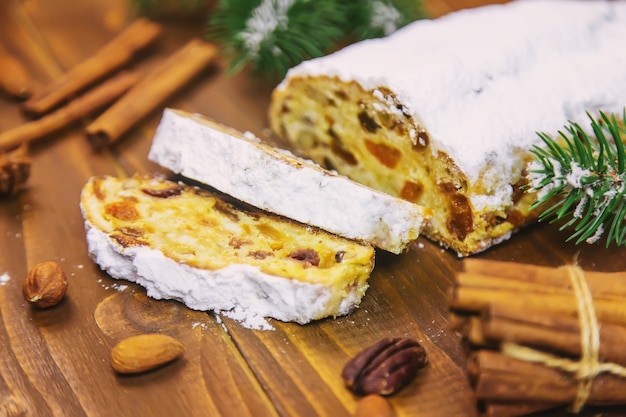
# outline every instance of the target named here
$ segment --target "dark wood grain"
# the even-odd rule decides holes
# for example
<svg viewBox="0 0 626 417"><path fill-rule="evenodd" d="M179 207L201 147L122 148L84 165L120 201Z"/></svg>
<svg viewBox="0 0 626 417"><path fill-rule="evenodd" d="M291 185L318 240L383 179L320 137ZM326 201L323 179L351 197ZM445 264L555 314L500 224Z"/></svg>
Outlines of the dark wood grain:
<svg viewBox="0 0 626 417"><path fill-rule="evenodd" d="M82 132L89 120L84 120L32 146L33 170L26 188L16 196L0 200L0 272L10 279L0 286L0 416L350 416L355 410L357 398L342 386L341 368L351 356L383 337L412 337L423 343L430 360L415 382L390 399L399 416L472 417L478 414L464 370L465 356L459 336L447 328L447 295L462 261L454 254L420 237L407 253L397 256L379 252L370 282L371 286L360 308L349 316L305 325L270 321L273 331L250 330L227 318L188 309L178 302L150 300L140 286L108 278L88 257L81 214L78 205L81 188L92 175L109 174L122 176L163 170L147 160L148 149L160 116L161 109L149 115L112 148L94 153ZM135 15L127 0L4 0L0 2L0 44L23 62L37 86L44 85L91 55L129 23ZM275 143L267 128L266 112L274 84L243 74L227 78L223 73L222 66L203 74L169 100L166 106L198 112L242 131L251 131L271 143ZM477 256L493 259L554 265L576 261L585 268L609 271L626 269L626 250L564 243L564 235L553 225L537 225L521 232L512 239ZM122 338L145 332L160 332L174 336L186 346L183 358L165 367L140 375L119 377L110 366L110 349ZM60 305L48 310L32 310L21 297L21 280L36 263L48 260L60 261L69 279L68 295ZM203 21L167 21L163 39L130 66L143 74L193 37L204 33ZM17 102L1 97L0 102L0 129L7 129L25 122ZM486 0L426 1L427 10L436 17L456 9L490 3Z"/></svg>

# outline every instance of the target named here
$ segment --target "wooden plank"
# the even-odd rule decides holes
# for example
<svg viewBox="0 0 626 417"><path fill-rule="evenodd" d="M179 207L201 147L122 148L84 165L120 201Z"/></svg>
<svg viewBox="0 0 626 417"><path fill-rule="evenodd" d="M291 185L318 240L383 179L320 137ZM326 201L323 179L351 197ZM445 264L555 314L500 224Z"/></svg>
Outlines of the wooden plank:
<svg viewBox="0 0 626 417"><path fill-rule="evenodd" d="M148 299L142 289L134 285L121 286L101 272L88 258L78 201L81 188L90 176L105 173L126 175L124 168L110 152L94 153L84 139L81 125L69 128L32 149L33 169L27 188L16 197L2 202L0 223L7 234L0 247L0 266L12 277L0 290L2 321L0 336L2 347L0 390L0 409L15 415L22 411L27 415L176 415L184 409L184 415L223 415L230 416L275 415L274 408L222 326L205 313L188 310L178 303ZM22 9L22 2L2 3L7 7L3 29L32 28L37 30L22 32L23 44L42 53L52 51L53 56L43 58L35 53L26 60L34 73L53 76L86 58L115 32L104 30L113 5L107 2L75 2L71 6L64 2L28 2L28 10ZM109 365L110 348L122 338L140 332L166 332L179 339L186 347L184 358L160 370L132 377L119 377ZM21 297L21 281L31 267L43 260L58 260L68 276L69 286L67 297L59 306L45 311L31 310ZM16 103L2 103L9 111L2 116L7 125L22 123ZM44 38L49 44L36 46ZM43 84L48 80L43 75L39 81Z"/></svg>
<svg viewBox="0 0 626 417"><path fill-rule="evenodd" d="M351 415L355 410L357 398L346 389L341 378L341 371L345 363L359 351L385 337L409 337L419 341L426 349L430 362L413 383L391 398L398 416L426 415L431 416L475 416L476 412L470 396L459 393L470 393L470 387L459 363L458 339L453 335L442 335L442 328L435 324L424 326L417 323L423 318L414 314L408 304L426 309L424 302L424 293L410 302L406 301L414 294L407 294L388 268L377 266L371 280L371 287L360 308L347 317L325 320L304 326L289 323L271 322L276 330L265 332L251 332L226 319L231 333L267 389L275 395L274 400L286 415L317 416ZM457 341L451 351L446 351L433 340L437 338ZM441 401L452 396L456 401Z"/></svg>
<svg viewBox="0 0 626 417"><path fill-rule="evenodd" d="M25 190L14 198L0 200L0 272L10 279L0 285L0 415L75 416L143 415L300 416L350 416L358 399L344 387L340 372L347 359L384 336L412 337L424 344L430 362L413 383L390 399L399 416L476 416L477 412L464 371L464 351L458 335L447 328L447 296L462 261L454 254L420 238L407 253L397 256L379 252L370 288L360 308L349 316L304 325L271 321L274 331L251 330L230 319L190 310L176 302L149 300L141 287L112 279L98 269L88 257L78 199L81 188L91 175L105 174L124 175L162 170L146 159L151 140L161 113L156 110L110 151L95 153L89 148L79 123L33 147L33 173ZM127 1L6 0L0 3L0 41L26 63L36 82L43 84L92 54L133 18ZM240 130L248 130L271 142L273 138L267 132L266 112L273 84L241 74L228 79L219 70L202 75L168 102L168 106L199 112ZM478 257L553 265L576 261L584 268L606 270L626 269L626 249L564 244L564 235L553 225L542 225L528 229ZM187 349L182 360L148 374L124 377L114 374L109 363L110 348L120 339L134 334L156 331L170 334L181 340ZM35 263L46 260L59 260L71 281L67 298L61 305L46 311L32 311L21 298L21 280ZM190 23L168 23L163 41L131 66L143 73L203 30L202 22ZM0 99L0 129L25 122L15 102ZM489 3L484 0L429 1L427 5L437 16L455 9Z"/></svg>

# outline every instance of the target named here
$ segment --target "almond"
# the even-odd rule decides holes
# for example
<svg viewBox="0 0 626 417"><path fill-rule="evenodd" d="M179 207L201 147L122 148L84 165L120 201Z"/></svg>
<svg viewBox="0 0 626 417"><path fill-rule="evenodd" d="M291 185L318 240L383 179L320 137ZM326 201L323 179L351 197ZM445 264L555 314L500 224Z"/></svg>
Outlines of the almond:
<svg viewBox="0 0 626 417"><path fill-rule="evenodd" d="M182 355L184 351L183 345L177 340L167 335L159 334L145 334L129 337L119 342L112 350L112 366L117 373L128 374L139 373L154 369L173 361Z"/></svg>

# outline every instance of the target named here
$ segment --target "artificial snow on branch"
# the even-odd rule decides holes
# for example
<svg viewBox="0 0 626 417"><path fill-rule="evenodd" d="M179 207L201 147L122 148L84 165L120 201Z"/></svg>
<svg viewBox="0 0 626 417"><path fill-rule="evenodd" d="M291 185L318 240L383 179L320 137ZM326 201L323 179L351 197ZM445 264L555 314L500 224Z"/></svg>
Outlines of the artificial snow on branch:
<svg viewBox="0 0 626 417"><path fill-rule="evenodd" d="M365 39L387 35L414 20L424 17L420 0L353 0L349 1L329 0L221 0L209 19L208 38L219 42L229 62L229 73L235 73L247 66L255 73L274 79L283 77L288 69L307 59L322 56L344 45Z"/></svg>
<svg viewBox="0 0 626 417"><path fill-rule="evenodd" d="M622 246L626 241L626 187L626 155L623 141L626 136L624 125L626 114L626 107L620 121L617 115L600 112L598 118L588 114L591 130L585 129L576 123L570 123L555 140L543 132L539 134L546 147L536 146L531 150L536 158L529 166L529 190L537 193L537 199L532 208L546 206L539 216L540 221L549 219L553 221L567 219L560 229L573 228L574 232L567 240L574 240L577 244L582 242L595 243L606 233L606 247L613 243Z"/></svg>

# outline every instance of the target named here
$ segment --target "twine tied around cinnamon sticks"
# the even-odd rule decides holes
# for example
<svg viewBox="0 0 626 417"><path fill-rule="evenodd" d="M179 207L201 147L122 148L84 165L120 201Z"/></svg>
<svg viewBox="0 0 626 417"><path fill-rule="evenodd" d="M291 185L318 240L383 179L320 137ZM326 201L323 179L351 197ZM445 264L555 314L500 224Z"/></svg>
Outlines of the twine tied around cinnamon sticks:
<svg viewBox="0 0 626 417"><path fill-rule="evenodd" d="M586 405L609 406L626 404L626 351L623 346L626 335L626 273L585 271L576 265L551 267L469 258L464 260L464 269L457 274L450 300L450 326L461 333L468 349L466 370L480 408L485 416L512 417L525 415L558 407L569 406L571 411L578 412Z"/></svg>
<svg viewBox="0 0 626 417"><path fill-rule="evenodd" d="M581 347L582 353L579 361L559 357L514 343L506 342L501 343L501 352L509 356L526 361L540 363L552 368L557 368L575 375L579 382L577 394L572 407L573 412L578 413L584 406L590 393L593 380L599 373L608 372L626 378L626 367L613 363L603 363L599 361L599 348L600 344L599 327L593 303L593 299L585 278L583 270L577 265L567 265L563 267L567 270L575 296L578 308L578 315L581 332Z"/></svg>

